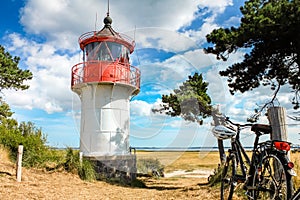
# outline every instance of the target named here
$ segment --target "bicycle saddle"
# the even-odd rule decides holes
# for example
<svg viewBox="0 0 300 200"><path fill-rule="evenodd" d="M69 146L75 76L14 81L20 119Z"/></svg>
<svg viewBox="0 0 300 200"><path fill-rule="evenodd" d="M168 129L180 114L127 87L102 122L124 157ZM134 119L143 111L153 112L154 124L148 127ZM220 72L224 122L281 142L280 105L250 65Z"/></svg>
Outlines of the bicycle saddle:
<svg viewBox="0 0 300 200"><path fill-rule="evenodd" d="M268 134L272 132L272 129L270 125L262 124L254 124L253 126L252 124L251 131L256 132L263 132L264 134Z"/></svg>

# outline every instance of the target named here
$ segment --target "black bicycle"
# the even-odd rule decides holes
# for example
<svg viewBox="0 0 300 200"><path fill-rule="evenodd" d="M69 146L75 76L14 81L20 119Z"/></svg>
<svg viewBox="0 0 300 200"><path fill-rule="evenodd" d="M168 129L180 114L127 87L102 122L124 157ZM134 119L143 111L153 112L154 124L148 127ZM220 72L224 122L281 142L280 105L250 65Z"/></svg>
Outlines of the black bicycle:
<svg viewBox="0 0 300 200"><path fill-rule="evenodd" d="M269 125L257 124L242 124L234 123L227 118L225 118L225 122L226 126L215 127L214 132L215 135L219 134L221 138L225 139L226 136L231 139L231 149L229 149L221 176L221 200L228 200L232 199L235 192L249 199L273 199L288 200L292 197L293 189L292 176L295 175L293 168L293 163L289 161L287 154L290 149L290 143L283 141L267 141L259 143L260 136L264 134L270 134L272 130ZM252 157L250 158L240 142L240 135L241 129L246 127L251 127L251 131L256 135L252 152ZM232 125L236 127L236 131L232 126Z"/></svg>

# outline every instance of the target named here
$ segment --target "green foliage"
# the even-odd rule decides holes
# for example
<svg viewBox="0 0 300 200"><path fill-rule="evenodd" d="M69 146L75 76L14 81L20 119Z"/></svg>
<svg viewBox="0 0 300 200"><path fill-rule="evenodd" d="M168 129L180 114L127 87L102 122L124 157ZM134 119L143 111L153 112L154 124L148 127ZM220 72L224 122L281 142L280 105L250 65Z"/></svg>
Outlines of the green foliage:
<svg viewBox="0 0 300 200"><path fill-rule="evenodd" d="M71 148L67 148L66 153L65 161L63 165L64 165L64 169L67 171L75 174L78 173L78 170L80 166L79 156L79 152L77 151L75 151Z"/></svg>
<svg viewBox="0 0 300 200"><path fill-rule="evenodd" d="M8 118L12 114L8 105L0 99L0 144L9 150L11 159L15 161L17 157L18 147L19 145L23 145L23 160L22 165L26 167L34 167L45 168L49 170L54 170L63 167L63 169L69 172L74 173L79 175L81 179L90 181L95 179L95 172L94 167L90 161L83 159L82 163L80 163L79 158L79 153L70 148L66 150L65 156L57 151L53 150L46 146L46 136L42 134L42 130L38 128L31 122L21 122L19 125L16 120ZM57 167L48 167L49 163L54 163Z"/></svg>
<svg viewBox="0 0 300 200"><path fill-rule="evenodd" d="M83 180L90 181L96 180L96 176L95 167L92 162L84 158L83 159L83 160L80 166L78 173L79 177Z"/></svg>
<svg viewBox="0 0 300 200"><path fill-rule="evenodd" d="M165 114L169 115L173 117L176 116L180 116L184 119L188 121L196 122L201 125L203 122L203 118L210 116L212 111L211 100L207 92L208 83L203 81L202 74L195 73L193 76L189 76L187 80L178 88L180 89L174 89L172 94L166 95L162 95L162 103L163 101L162 109L153 109L154 113L160 111L161 113L164 109Z"/></svg>
<svg viewBox="0 0 300 200"><path fill-rule="evenodd" d="M24 90L29 88L29 85L27 85L23 83L24 81L32 79L32 73L28 70L23 70L19 68L18 67L18 66L20 59L19 57L12 57L9 52L6 52L4 47L0 45L0 91L3 89L10 89L12 88L16 90L20 90L18 89Z"/></svg>
<svg viewBox="0 0 300 200"><path fill-rule="evenodd" d="M1 123L2 119L8 118L12 116L13 112L10 109L9 105L5 102L3 100L1 96L0 98L0 121Z"/></svg>
<svg viewBox="0 0 300 200"><path fill-rule="evenodd" d="M163 177L164 175L164 167L160 162L158 159L148 158L146 159L139 159L137 163L137 173L140 174L150 176L159 177Z"/></svg>
<svg viewBox="0 0 300 200"><path fill-rule="evenodd" d="M0 142L3 146L9 150L12 160L15 160L17 156L18 146L22 144L24 146L23 159L23 165L29 167L42 167L47 162L54 161L58 156L46 146L46 136L42 134L42 129L38 128L31 122L21 122L20 124L14 119L9 118L12 114L12 113L8 105L0 98Z"/></svg>
<svg viewBox="0 0 300 200"><path fill-rule="evenodd" d="M33 123L29 122L27 123L23 122L19 125L15 120L11 119L2 119L0 126L0 143L10 151L11 157L14 161L17 156L18 146L22 144L24 146L23 161L23 165L29 167L38 167L42 166L45 162L53 160L55 156L45 144L46 140L46 137L42 135L41 129L36 128Z"/></svg>
<svg viewBox="0 0 300 200"><path fill-rule="evenodd" d="M80 175L79 176L82 180L91 181L96 180L96 174L94 166L91 161L88 160L84 158L83 159L81 164L79 157L79 152L77 151L75 151L71 148L67 148L66 153L65 161L63 164L65 170L72 173L76 174Z"/></svg>
<svg viewBox="0 0 300 200"><path fill-rule="evenodd" d="M222 176L222 172L223 168L224 167L218 166L218 168L214 169L214 173L213 174L209 176L208 180L208 184L211 186L216 186L220 185Z"/></svg>
<svg viewBox="0 0 300 200"><path fill-rule="evenodd" d="M299 39L300 35L300 1L296 0L248 0L240 9L243 16L239 27L223 28L216 29L206 36L208 42L215 46L206 48L205 51L216 55L218 59L227 60L230 54L241 48L247 48L249 53L245 53L243 62L233 64L225 70L220 72L221 76L228 76L228 84L230 88L230 92L233 94L237 91L243 92L248 91L263 85L265 86L270 85L272 90L281 85L289 83L292 87L295 94L293 101L295 108L299 108L300 70L299 71L300 57L300 43Z"/></svg>

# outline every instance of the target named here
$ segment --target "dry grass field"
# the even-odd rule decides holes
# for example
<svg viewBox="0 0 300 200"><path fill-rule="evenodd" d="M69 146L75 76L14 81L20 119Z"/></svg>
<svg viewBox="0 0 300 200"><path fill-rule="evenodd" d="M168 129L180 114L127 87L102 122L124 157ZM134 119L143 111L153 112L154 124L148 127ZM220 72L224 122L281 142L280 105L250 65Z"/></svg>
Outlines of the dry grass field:
<svg viewBox="0 0 300 200"><path fill-rule="evenodd" d="M83 181L77 176L69 173L61 172L54 172L50 173L37 169L27 169L23 168L22 182L16 182L15 173L15 165L9 161L5 151L0 150L0 199L67 199L147 199L159 200L176 199L211 199L209 200L219 199L219 189L206 186L208 176L218 164L218 152L137 152L138 159L147 158L151 158L158 159L165 167L166 177L157 179L153 178L140 178L146 184L147 188L138 188L121 186L99 181L89 182ZM292 158L295 162L297 171L300 171L300 154L292 154ZM297 178L296 182L299 182Z"/></svg>

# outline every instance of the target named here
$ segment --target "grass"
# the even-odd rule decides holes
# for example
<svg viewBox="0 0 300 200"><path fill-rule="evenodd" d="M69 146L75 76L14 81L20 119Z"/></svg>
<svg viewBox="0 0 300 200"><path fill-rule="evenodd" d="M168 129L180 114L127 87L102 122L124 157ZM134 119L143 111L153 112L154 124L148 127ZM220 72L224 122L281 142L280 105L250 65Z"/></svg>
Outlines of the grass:
<svg viewBox="0 0 300 200"><path fill-rule="evenodd" d="M6 149L0 144L0 161L9 162L10 160L9 155L9 151Z"/></svg>
<svg viewBox="0 0 300 200"><path fill-rule="evenodd" d="M295 188L300 188L300 153L298 152L293 152L295 153L291 153L290 158L291 156L291 160L294 164L294 170L296 171L297 175L296 177L293 177L293 181L295 186Z"/></svg>
<svg viewBox="0 0 300 200"><path fill-rule="evenodd" d="M158 159L163 166L164 164L164 168L165 172L170 172L178 170L191 171L198 169L212 169L217 168L219 161L219 156L218 152L154 152L140 151L142 152L137 152L137 159L144 159L151 158Z"/></svg>
<svg viewBox="0 0 300 200"><path fill-rule="evenodd" d="M219 152L156 152L138 151L137 156L138 160L140 159L151 158L158 159L165 167L165 172L170 172L178 170L191 171L198 169L210 169L212 170L218 168L219 158ZM293 178L295 188L300 188L300 152L294 152L290 154L291 161L295 164L294 169L298 176L294 177Z"/></svg>

